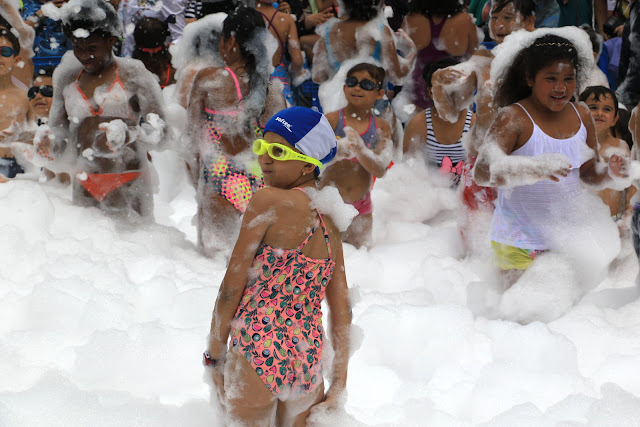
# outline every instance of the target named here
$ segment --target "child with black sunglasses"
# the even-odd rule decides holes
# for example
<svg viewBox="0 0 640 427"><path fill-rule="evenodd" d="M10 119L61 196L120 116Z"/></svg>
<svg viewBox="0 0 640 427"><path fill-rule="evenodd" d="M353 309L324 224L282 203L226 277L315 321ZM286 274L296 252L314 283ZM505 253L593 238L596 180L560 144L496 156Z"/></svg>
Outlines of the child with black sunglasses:
<svg viewBox="0 0 640 427"><path fill-rule="evenodd" d="M372 111L375 102L383 97L385 93L383 87L386 75L384 69L368 63L361 63L351 68L348 72L343 89L347 102L346 108L325 115L337 135L341 138L338 142L338 152L337 161L328 166L321 178L321 186L332 185L338 189L345 203L352 204L359 212L358 216L352 221L351 225L343 235L343 240L357 247L370 246L372 238L372 204L370 191L373 183L373 177L380 178L384 175L391 161L392 147L390 125L384 120L375 116Z"/></svg>
<svg viewBox="0 0 640 427"><path fill-rule="evenodd" d="M22 59L18 56L20 45L18 39L9 31L0 29L0 110L4 114L0 114L0 182L4 182L8 178L13 178L20 173L24 173L22 166L18 163L8 143L17 141L20 133L15 130L22 128L35 121L35 115L23 91L14 85L12 81L12 71Z"/></svg>

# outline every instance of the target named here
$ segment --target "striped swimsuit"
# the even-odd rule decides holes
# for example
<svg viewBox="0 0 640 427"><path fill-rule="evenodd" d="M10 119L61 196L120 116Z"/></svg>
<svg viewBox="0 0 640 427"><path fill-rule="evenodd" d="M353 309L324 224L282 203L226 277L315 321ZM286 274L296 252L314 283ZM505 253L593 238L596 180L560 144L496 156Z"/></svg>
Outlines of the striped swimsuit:
<svg viewBox="0 0 640 427"><path fill-rule="evenodd" d="M431 108L426 108L425 113L427 132L426 144L423 147L425 160L428 165L436 165L443 174L452 174L453 178L454 184L457 185L462 174L466 157L466 153L462 143L462 135L469 131L473 114L471 110L467 110L466 117L461 137L455 144L442 144L437 141L434 133L431 112Z"/></svg>

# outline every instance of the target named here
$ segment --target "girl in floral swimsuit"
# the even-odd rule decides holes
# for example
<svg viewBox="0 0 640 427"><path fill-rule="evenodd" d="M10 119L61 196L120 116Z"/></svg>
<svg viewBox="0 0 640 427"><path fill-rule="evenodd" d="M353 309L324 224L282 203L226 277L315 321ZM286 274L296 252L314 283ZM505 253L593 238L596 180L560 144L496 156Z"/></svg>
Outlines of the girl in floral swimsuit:
<svg viewBox="0 0 640 427"><path fill-rule="evenodd" d="M235 10L224 20L219 49L225 67L210 67L200 70L194 80L188 104L188 118L187 129L192 156L190 167L194 183L197 187L198 215L197 220L198 244L206 255L211 256L229 246L238 229L239 220L254 192L263 185L260 170L250 152L250 143L262 133L258 124L286 106L282 94L270 89L268 68L271 59L266 56L265 40L267 33L262 16L254 9L242 7Z"/></svg>
<svg viewBox="0 0 640 427"><path fill-rule="evenodd" d="M205 364L212 368L210 373L229 422L241 422L250 425L303 425L312 407L324 401L323 406L335 408L346 385L351 314L348 298L340 234L330 218L319 213L310 198L316 188L316 178L321 167L336 154L336 139L328 121L319 113L307 108L294 107L279 112L266 124L264 139L255 141L254 145L267 187L257 191L250 202L224 279L221 285L213 316L208 350L205 354ZM330 309L331 339L335 352L330 389L325 396L323 380L323 329L321 304L325 294Z"/></svg>

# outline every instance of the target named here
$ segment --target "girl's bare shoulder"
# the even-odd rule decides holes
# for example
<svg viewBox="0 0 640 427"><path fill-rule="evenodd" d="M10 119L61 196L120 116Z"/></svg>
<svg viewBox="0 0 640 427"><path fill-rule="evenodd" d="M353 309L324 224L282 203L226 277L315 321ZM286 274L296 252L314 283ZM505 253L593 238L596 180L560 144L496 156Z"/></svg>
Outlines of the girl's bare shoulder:
<svg viewBox="0 0 640 427"><path fill-rule="evenodd" d="M335 130L336 127L339 119L339 111L340 110L336 111L325 114L325 116L334 130Z"/></svg>

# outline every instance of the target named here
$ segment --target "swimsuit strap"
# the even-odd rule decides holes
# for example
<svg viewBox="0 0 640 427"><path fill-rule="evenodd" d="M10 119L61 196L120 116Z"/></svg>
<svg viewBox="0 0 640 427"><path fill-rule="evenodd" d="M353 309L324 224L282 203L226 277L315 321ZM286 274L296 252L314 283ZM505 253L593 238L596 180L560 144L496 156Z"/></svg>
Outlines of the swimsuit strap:
<svg viewBox="0 0 640 427"><path fill-rule="evenodd" d="M103 102L99 107L100 110L96 111L86 95L79 85L78 81L82 74L84 70L82 68L75 82L74 82L76 87L80 94L87 104L90 110L92 116L100 116L102 115L104 103L106 102L106 96ZM106 93L109 93L115 85L118 82L124 90L125 89L124 85L119 78L119 74L118 72L119 68L116 60L115 79L109 87ZM131 119L131 110L129 110L129 116Z"/></svg>
<svg viewBox="0 0 640 427"><path fill-rule="evenodd" d="M324 37L326 49L329 61L334 69L337 70L339 69L341 64L337 61L332 52L329 40L329 34L330 28L331 27L327 26Z"/></svg>
<svg viewBox="0 0 640 427"><path fill-rule="evenodd" d="M273 24L273 20L279 11L276 8L275 12L270 19L263 13L259 12L264 18L267 22L269 28L273 29L282 49L280 61L282 64L283 56L284 58L285 45L280 36L277 30Z"/></svg>
<svg viewBox="0 0 640 427"><path fill-rule="evenodd" d="M381 44L380 40L378 40L374 51L372 55L373 59L377 61L380 61L381 48ZM384 22L381 22L379 29L382 37L382 33L384 26Z"/></svg>
<svg viewBox="0 0 640 427"><path fill-rule="evenodd" d="M171 64L168 64L167 67L167 77L165 82L164 85L159 86L162 88L165 88L169 82L170 78L171 66Z"/></svg>
<svg viewBox="0 0 640 427"><path fill-rule="evenodd" d="M239 82L236 75L231 68L227 67L225 67L225 71L226 69L231 75L234 81L237 93L238 99L240 101L242 100L242 96L240 88Z"/></svg>
<svg viewBox="0 0 640 427"><path fill-rule="evenodd" d="M315 208L318 218L311 231L304 241L296 249L297 252L301 252L304 247L317 230L318 225L321 226L327 247L328 255L329 260L332 258L331 245L330 247L329 237L323 219L323 215ZM293 189L301 191L309 197L305 190L299 187L294 187Z"/></svg>
<svg viewBox="0 0 640 427"><path fill-rule="evenodd" d="M526 114L530 119L535 127L537 125L525 107L520 104L520 103L517 102L513 104L520 106L519 107L523 109Z"/></svg>
<svg viewBox="0 0 640 427"><path fill-rule="evenodd" d="M468 132L470 128L471 121L473 116L472 117L473 114L471 110L467 109L466 119L465 122L463 130L463 133Z"/></svg>

